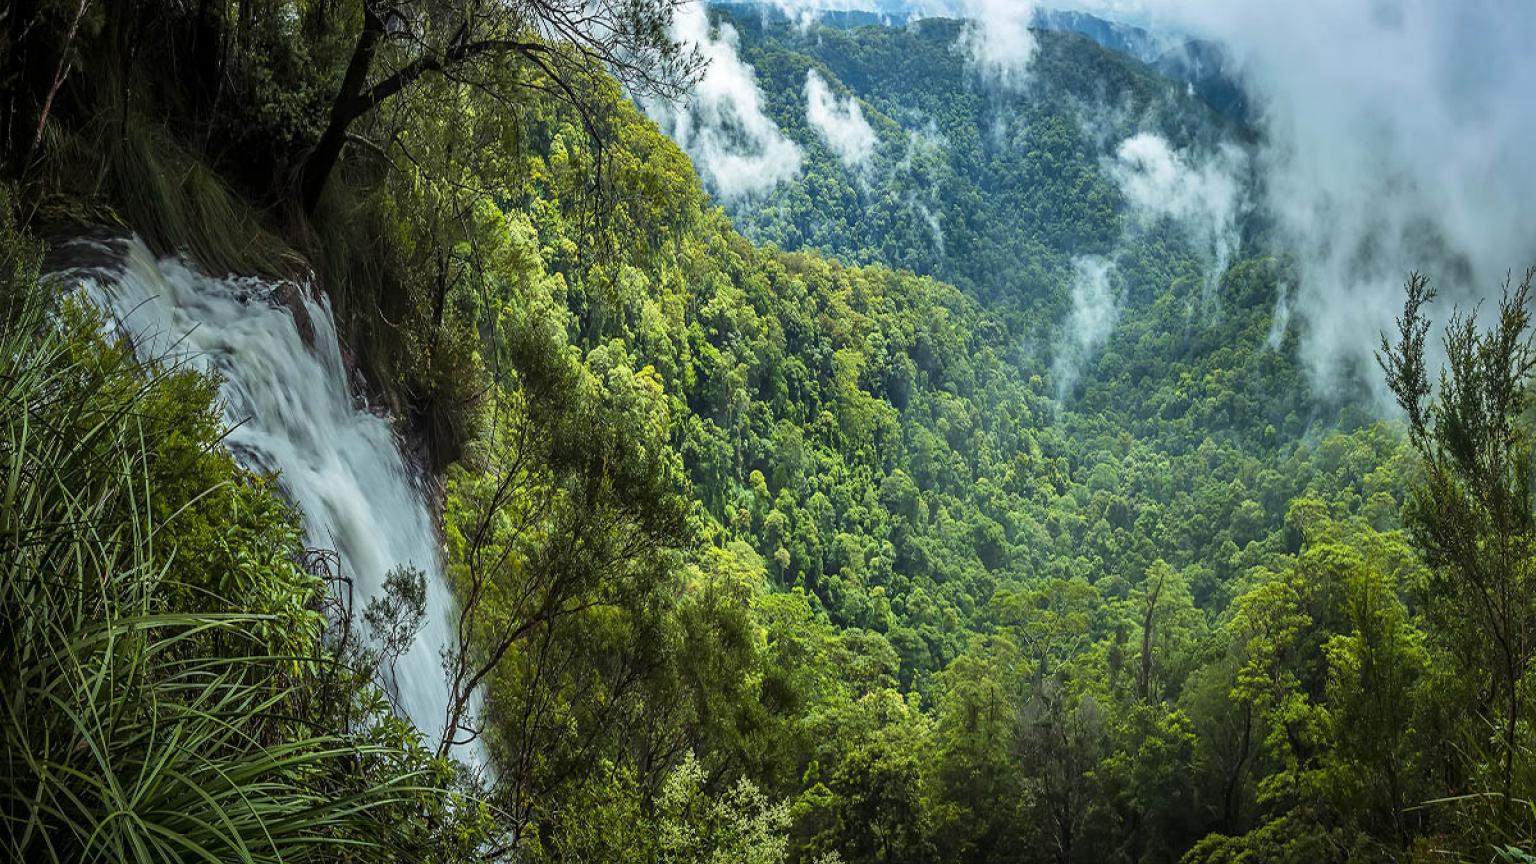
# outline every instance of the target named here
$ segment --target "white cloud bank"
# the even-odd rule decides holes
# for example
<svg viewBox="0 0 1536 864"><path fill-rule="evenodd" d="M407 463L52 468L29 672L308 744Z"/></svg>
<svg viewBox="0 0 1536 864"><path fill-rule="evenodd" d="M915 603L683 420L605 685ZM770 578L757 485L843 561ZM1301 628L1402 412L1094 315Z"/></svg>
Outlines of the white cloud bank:
<svg viewBox="0 0 1536 864"><path fill-rule="evenodd" d="M1065 400L1075 385L1082 368L1106 342L1119 318L1119 306L1110 284L1113 262L1101 256L1080 256L1073 259L1074 277L1071 289L1072 308L1066 321L1062 339L1056 348L1052 374L1059 400Z"/></svg>
<svg viewBox="0 0 1536 864"><path fill-rule="evenodd" d="M856 97L850 95L841 101L832 92L826 80L814 69L809 69L804 89L806 100L806 116L810 125L842 162L851 167L861 166L867 162L878 142L877 136L865 117Z"/></svg>
<svg viewBox="0 0 1536 864"><path fill-rule="evenodd" d="M1239 243L1238 219L1243 201L1243 186L1239 178L1244 157L1242 151L1233 145L1223 146L1212 156L1194 161L1185 153L1174 151L1162 137L1142 132L1120 143L1110 170L1134 212L1145 218L1170 218L1177 223L1200 254L1207 260L1207 293L1215 287L1228 266Z"/></svg>
<svg viewBox="0 0 1536 864"><path fill-rule="evenodd" d="M803 30L808 28L826 14L830 12L854 10L872 11L872 4L863 4L854 0L771 0L771 5L783 14Z"/></svg>
<svg viewBox="0 0 1536 864"><path fill-rule="evenodd" d="M955 13L967 20L956 47L962 52L984 81L1011 90L1023 89L1028 79L1029 68L1037 46L1036 38L1029 28L1035 18L1036 0L959 0Z"/></svg>
<svg viewBox="0 0 1536 864"><path fill-rule="evenodd" d="M678 103L648 101L643 107L652 118L689 155L709 189L720 199L735 199L762 194L799 174L803 157L801 151L763 111L762 98L752 68L739 58L737 31L725 24L712 33L705 7L700 2L679 9L673 21L672 36L679 41L696 46L708 65L704 75L694 90Z"/></svg>
<svg viewBox="0 0 1536 864"><path fill-rule="evenodd" d="M1298 262L1300 280L1288 309L1301 325L1301 345L1319 384L1326 386L1351 367L1375 375L1371 355L1377 333L1390 330L1401 305L1401 286L1408 271L1419 268L1432 275L1443 295L1440 311L1495 295L1505 274L1536 261L1536 69L1529 46L1536 33L1536 3L1439 0L1287 0L1283 2L1232 2L1228 0L1117 0L1109 5L1154 23L1226 43L1260 112L1266 143L1259 160L1267 210Z"/></svg>

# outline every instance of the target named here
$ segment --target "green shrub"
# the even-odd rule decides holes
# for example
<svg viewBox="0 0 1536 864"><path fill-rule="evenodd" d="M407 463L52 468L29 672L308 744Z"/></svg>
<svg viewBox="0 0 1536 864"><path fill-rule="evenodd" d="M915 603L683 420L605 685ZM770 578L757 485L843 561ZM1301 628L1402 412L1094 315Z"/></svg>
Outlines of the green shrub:
<svg viewBox="0 0 1536 864"><path fill-rule="evenodd" d="M368 676L340 662L324 638L323 583L295 564L301 551L292 515L266 483L240 470L220 447L211 382L191 372L141 367L126 349L104 342L96 318L71 297L53 304L37 278L37 251L0 210L0 485L0 846L0 858L21 861L284 861L393 859L403 847L450 852L435 832L475 837L453 814L476 812L440 791L451 767L427 758L408 725L389 716Z"/></svg>

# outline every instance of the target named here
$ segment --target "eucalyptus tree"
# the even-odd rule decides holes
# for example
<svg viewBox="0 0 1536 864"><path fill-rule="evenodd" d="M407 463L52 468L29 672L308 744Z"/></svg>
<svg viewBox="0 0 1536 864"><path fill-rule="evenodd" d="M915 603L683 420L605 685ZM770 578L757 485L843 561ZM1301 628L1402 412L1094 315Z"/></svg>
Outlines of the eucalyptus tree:
<svg viewBox="0 0 1536 864"><path fill-rule="evenodd" d="M586 111L588 83L606 73L637 94L676 97L690 86L703 66L697 50L671 37L673 14L687 0L358 0L361 23L322 135L300 168L298 193L305 212L313 213L347 142L354 123L400 95L425 76L436 75L480 87L500 101L516 101L497 81L495 67L511 59L539 68L549 83L535 86L577 107L595 141L598 137Z"/></svg>
<svg viewBox="0 0 1536 864"><path fill-rule="evenodd" d="M1475 315L1454 313L1445 330L1446 365L1432 388L1426 349L1429 321L1423 310L1436 297L1427 277L1416 273L1410 277L1396 345L1384 337L1378 358L1391 389L1407 417L1410 442L1423 463L1424 479L1413 489L1404 518L1433 572L1429 591L1440 631L1471 680L1480 680L1480 715L1500 736L1495 759L1499 791L1507 798L1513 790L1526 692L1525 676L1536 651L1536 448L1529 423L1532 372L1536 367L1528 305L1534 269L1512 290L1508 282L1491 327L1480 329Z"/></svg>

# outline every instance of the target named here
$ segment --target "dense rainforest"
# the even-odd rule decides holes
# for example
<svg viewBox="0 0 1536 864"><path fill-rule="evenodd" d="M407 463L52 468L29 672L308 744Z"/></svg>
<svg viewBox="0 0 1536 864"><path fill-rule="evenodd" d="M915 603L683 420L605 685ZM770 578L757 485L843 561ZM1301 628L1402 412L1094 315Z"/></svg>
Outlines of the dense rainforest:
<svg viewBox="0 0 1536 864"><path fill-rule="evenodd" d="M1536 777L1531 704L1536 623L1529 280L1483 314L1432 326L1432 283L1408 278L1397 332L1357 334L1381 368L1351 368L1326 392L1314 386L1287 308L1299 258L1259 210L1248 155L1264 132L1195 87L1074 31L1039 29L1028 89L1012 89L966 66L960 21L801 23L743 5L704 11L667 2L344 0L13 0L0 18L0 204L0 725L0 849L15 861L1024 862L1536 861ZM379 596L338 603L350 563L307 541L279 470L240 460L215 375L174 355L147 356L79 286L79 238L131 236L213 278L235 274L325 296L361 403L389 415L431 494L454 611L440 736L395 711L391 665L423 625L423 573L400 566ZM680 15L703 19L707 43L740 52L775 129L778 183L748 189L711 148L756 134L684 108L713 68L673 34ZM1195 199L1154 181L1174 168L1200 179Z"/></svg>

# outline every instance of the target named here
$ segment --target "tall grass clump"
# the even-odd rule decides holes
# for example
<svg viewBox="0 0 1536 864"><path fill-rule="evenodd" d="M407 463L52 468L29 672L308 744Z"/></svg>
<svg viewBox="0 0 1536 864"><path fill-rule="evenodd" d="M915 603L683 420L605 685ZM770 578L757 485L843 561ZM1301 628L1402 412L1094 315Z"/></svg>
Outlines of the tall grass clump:
<svg viewBox="0 0 1536 864"><path fill-rule="evenodd" d="M74 300L53 301L38 279L38 253L0 205L0 739L0 859L33 862L445 860L454 848L445 833L468 845L476 842L455 815L474 811L439 791L452 768L427 756L408 725L389 716L365 672L351 672L324 635L323 582L301 569L294 521L264 482L240 471L220 449L204 380L193 372L141 367L127 350L104 341L97 321Z"/></svg>
<svg viewBox="0 0 1536 864"><path fill-rule="evenodd" d="M140 234L158 253L186 253L210 272L278 277L291 276L303 266L300 258L270 231L261 213L232 191L205 159L189 150L161 125L127 108L118 108L76 128L55 132L49 139L45 167L56 175L43 184L54 192L51 203L72 202L65 211L85 206L103 210L112 218Z"/></svg>

